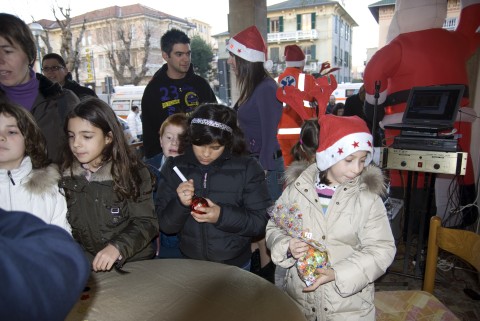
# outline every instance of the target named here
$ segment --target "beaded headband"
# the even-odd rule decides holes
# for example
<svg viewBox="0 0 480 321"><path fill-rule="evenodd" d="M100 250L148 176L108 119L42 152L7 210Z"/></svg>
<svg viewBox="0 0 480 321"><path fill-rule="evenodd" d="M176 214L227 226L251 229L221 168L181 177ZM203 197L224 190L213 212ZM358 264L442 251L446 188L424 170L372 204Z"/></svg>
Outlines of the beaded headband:
<svg viewBox="0 0 480 321"><path fill-rule="evenodd" d="M234 133L233 132L232 128L224 124L213 120L200 118L193 118L191 122L191 124L197 124L206 125L211 127L215 127L228 132L230 133Z"/></svg>

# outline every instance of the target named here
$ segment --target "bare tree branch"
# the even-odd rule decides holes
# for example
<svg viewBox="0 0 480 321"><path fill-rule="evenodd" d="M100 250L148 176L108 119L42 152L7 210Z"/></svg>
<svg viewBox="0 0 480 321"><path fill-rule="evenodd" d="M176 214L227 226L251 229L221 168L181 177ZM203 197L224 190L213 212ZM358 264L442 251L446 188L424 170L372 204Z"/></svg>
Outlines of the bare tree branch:
<svg viewBox="0 0 480 321"><path fill-rule="evenodd" d="M136 68L134 63L132 60L132 54L135 50L131 48L132 46L133 37L132 26L126 32L127 27L123 26L119 27L118 24L116 28L117 32L118 42L119 45L114 47L113 42L107 52L107 56L108 58L116 79L120 85L130 84L137 85L142 81L148 71L147 64L150 51L151 28L146 24L143 29L145 38L144 45L141 51L144 54L140 68ZM127 70L129 75L125 75Z"/></svg>

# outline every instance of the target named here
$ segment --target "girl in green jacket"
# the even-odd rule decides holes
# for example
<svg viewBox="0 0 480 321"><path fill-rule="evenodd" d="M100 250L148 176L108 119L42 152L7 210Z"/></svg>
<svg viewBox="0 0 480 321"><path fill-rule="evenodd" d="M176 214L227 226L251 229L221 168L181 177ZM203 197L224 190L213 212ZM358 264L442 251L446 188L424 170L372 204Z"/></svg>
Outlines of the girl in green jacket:
<svg viewBox="0 0 480 321"><path fill-rule="evenodd" d="M110 106L98 98L91 98L81 102L67 117L64 129L68 137L68 146L65 150L62 172L61 186L65 190L68 208L68 220L72 227L72 235L81 244L90 260L94 271L109 271L116 262L116 267L121 267L125 261L148 259L154 257L154 250L150 243L158 233L158 223L155 215L152 194L154 180L146 167L128 146L120 124Z"/></svg>

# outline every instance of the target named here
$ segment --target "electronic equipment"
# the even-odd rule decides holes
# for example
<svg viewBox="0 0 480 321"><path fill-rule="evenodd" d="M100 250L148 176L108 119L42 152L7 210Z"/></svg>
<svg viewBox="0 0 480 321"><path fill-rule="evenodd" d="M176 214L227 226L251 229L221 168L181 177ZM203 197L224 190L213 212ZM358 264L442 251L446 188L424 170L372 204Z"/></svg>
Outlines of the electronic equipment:
<svg viewBox="0 0 480 321"><path fill-rule="evenodd" d="M403 135L394 137L394 141L391 147L396 149L419 150L433 151L446 152L456 152L458 147L458 140L451 138L422 137L414 136L404 136Z"/></svg>
<svg viewBox="0 0 480 321"><path fill-rule="evenodd" d="M457 115L459 107L465 88L463 85L443 85L440 86L413 87L410 91L405 110L401 123L390 124L386 124L384 128L391 129L395 129L420 133L425 132L435 133L453 128L453 125Z"/></svg>
<svg viewBox="0 0 480 321"><path fill-rule="evenodd" d="M443 174L465 175L466 170L468 153L464 152L448 152L419 150L410 150L390 148L380 148L380 158L379 167L387 169L394 169L410 171L425 172Z"/></svg>

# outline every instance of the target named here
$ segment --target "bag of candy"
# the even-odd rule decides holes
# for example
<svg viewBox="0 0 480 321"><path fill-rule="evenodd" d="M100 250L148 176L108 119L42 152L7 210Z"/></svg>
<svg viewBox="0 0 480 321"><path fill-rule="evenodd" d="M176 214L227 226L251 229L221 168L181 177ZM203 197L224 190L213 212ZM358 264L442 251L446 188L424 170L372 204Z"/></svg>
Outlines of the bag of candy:
<svg viewBox="0 0 480 321"><path fill-rule="evenodd" d="M296 265L298 273L301 279L309 286L313 284L320 275L316 272L316 268L327 268L331 266L328 260L328 254L324 243L311 239L311 233L307 230L303 230L303 222L302 215L297 204L290 205L284 204L277 204L268 209L268 213L277 226L285 231L289 235L305 242L309 245L309 249L301 259L297 260Z"/></svg>

